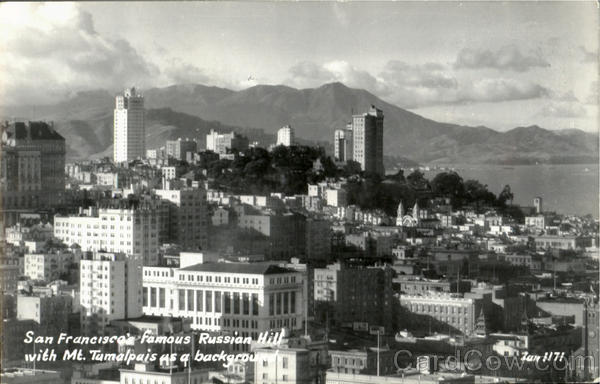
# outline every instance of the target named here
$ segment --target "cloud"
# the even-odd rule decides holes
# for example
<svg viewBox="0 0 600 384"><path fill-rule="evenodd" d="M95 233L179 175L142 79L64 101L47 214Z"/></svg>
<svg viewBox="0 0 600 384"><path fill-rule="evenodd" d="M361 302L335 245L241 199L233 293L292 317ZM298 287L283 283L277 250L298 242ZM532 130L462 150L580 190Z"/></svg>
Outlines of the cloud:
<svg viewBox="0 0 600 384"><path fill-rule="evenodd" d="M182 84L193 83L208 84L211 80L204 70L188 63L186 63L179 59L171 59L169 64L163 72L163 74L167 82L173 84Z"/></svg>
<svg viewBox="0 0 600 384"><path fill-rule="evenodd" d="M483 79L467 85L457 93L457 102L493 102L532 99L546 97L550 93L548 89L538 84L529 82L523 82L512 79Z"/></svg>
<svg viewBox="0 0 600 384"><path fill-rule="evenodd" d="M579 50L580 50L582 56L583 62L588 63L598 63L598 55L597 53L592 51L588 51L584 46L579 46Z"/></svg>
<svg viewBox="0 0 600 384"><path fill-rule="evenodd" d="M474 81L469 79L459 80L452 72L452 68L438 63L410 64L402 61L392 60L387 63L379 73L375 75L368 72L354 67L343 61L328 62L320 65L312 62L301 62L290 68L289 72L291 77L285 82L289 85L299 87L316 87L329 82L340 81L351 87L366 89L387 100L405 108L413 108L436 105L461 104L479 102L495 102L531 99L550 96L549 90L539 84L514 79L492 78Z"/></svg>
<svg viewBox="0 0 600 384"><path fill-rule="evenodd" d="M583 117L587 116L587 111L581 104L572 102L552 102L545 106L538 112L537 116L551 117L564 118L576 118Z"/></svg>
<svg viewBox="0 0 600 384"><path fill-rule="evenodd" d="M510 70L518 72L524 72L535 67L550 67L550 64L538 53L523 54L515 45L507 45L495 51L487 49L480 49L464 48L458 53L455 65L456 68L476 69L491 68L501 70Z"/></svg>
<svg viewBox="0 0 600 384"><path fill-rule="evenodd" d="M341 82L350 87L363 89L380 94L387 94L388 90L380 80L366 71L357 69L346 61L340 60L336 61L332 61L321 64L306 61L298 63L290 68L288 72L290 76L284 83L298 88L317 87L326 83L337 82Z"/></svg>
<svg viewBox="0 0 600 384"><path fill-rule="evenodd" d="M127 40L106 38L96 32L92 16L72 3L44 4L5 3L0 6L0 49L3 53L0 57L0 73L11 75L3 77L0 86L0 98L5 104L24 103L39 103L50 102L58 95L91 88L119 89L128 85L144 86L159 72L158 68L146 60Z"/></svg>

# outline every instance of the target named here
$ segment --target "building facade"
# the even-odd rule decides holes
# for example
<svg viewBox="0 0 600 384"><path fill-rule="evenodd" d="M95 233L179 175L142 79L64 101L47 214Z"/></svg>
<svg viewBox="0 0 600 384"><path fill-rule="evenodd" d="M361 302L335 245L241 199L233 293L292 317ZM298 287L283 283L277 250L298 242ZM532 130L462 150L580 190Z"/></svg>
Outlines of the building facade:
<svg viewBox="0 0 600 384"><path fill-rule="evenodd" d="M188 153L193 153L197 152L197 142L194 140L184 139L184 141L180 138L176 140L166 140L166 152L167 156L172 157L178 160L187 160L188 156Z"/></svg>
<svg viewBox="0 0 600 384"><path fill-rule="evenodd" d="M382 111L372 106L369 111L360 115L354 115L352 121L353 143L353 160L359 163L363 171L384 175L383 154L383 126L384 116Z"/></svg>
<svg viewBox="0 0 600 384"><path fill-rule="evenodd" d="M117 95L115 99L113 141L113 160L118 163L131 161L137 158L142 158L145 154L145 122L144 97L134 88L126 89L122 95Z"/></svg>
<svg viewBox="0 0 600 384"><path fill-rule="evenodd" d="M83 334L90 335L103 334L111 320L134 318L142 316L142 262L137 258L128 256L122 253L92 252L85 252L80 263L80 310L81 330Z"/></svg>
<svg viewBox="0 0 600 384"><path fill-rule="evenodd" d="M65 193L65 140L54 128L52 123L38 122L16 122L14 123L4 123L2 127L2 160L0 177L1 183L2 207L7 225L12 225L9 211L47 209L58 206L64 203Z"/></svg>
<svg viewBox="0 0 600 384"><path fill-rule="evenodd" d="M208 245L208 216L207 209L206 194L204 190L199 188L184 188L180 189L173 189L155 190L156 195L168 202L169 211L168 220L168 242L178 244L184 250L194 250L205 249Z"/></svg>
<svg viewBox="0 0 600 384"><path fill-rule="evenodd" d="M291 126L287 125L278 130L277 135L277 141L276 145L290 146L295 145L295 135L294 130Z"/></svg>
<svg viewBox="0 0 600 384"><path fill-rule="evenodd" d="M67 216L56 215L54 219L55 223L54 230L55 237L61 240L68 245L78 244L82 251L98 251L121 252L141 259L145 265L154 265L158 263L160 200L132 201L115 199L101 204L100 207L93 207L83 211L79 215Z"/></svg>
<svg viewBox="0 0 600 384"><path fill-rule="evenodd" d="M207 263L187 266L178 269L158 267L144 267L143 280L143 310L145 315L168 316L190 319L192 329L219 332L223 331L238 332L241 336L256 339L261 332L284 327L294 330L301 329L303 322L303 281L301 272L264 263Z"/></svg>

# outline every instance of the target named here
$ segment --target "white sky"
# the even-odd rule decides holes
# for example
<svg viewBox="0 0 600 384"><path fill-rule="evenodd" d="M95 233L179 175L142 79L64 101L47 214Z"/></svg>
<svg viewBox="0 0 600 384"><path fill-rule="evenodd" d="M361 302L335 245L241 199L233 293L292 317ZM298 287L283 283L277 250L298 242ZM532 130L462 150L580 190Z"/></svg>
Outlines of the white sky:
<svg viewBox="0 0 600 384"><path fill-rule="evenodd" d="M597 130L598 14L596 3L591 2L519 2L501 3L479 2L326 2L230 2L42 3L5 3L0 5L0 72L8 75L0 77L0 104L41 103L55 102L77 91L102 88L113 91L134 84L145 88L180 83L197 83L239 89L258 84L284 84L299 88L314 87L331 81L340 81L351 87L364 88L390 102L436 120L502 129L535 124L551 129L570 128Z"/></svg>

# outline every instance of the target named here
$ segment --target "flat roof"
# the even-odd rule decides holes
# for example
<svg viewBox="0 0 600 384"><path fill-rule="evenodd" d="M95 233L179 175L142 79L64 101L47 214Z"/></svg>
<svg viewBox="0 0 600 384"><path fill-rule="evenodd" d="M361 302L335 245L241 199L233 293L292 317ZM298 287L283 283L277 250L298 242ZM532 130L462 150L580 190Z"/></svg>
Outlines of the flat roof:
<svg viewBox="0 0 600 384"><path fill-rule="evenodd" d="M264 275L288 273L293 273L298 271L271 264L261 263L201 263L179 269L180 271L203 272L235 273L242 274L260 274Z"/></svg>

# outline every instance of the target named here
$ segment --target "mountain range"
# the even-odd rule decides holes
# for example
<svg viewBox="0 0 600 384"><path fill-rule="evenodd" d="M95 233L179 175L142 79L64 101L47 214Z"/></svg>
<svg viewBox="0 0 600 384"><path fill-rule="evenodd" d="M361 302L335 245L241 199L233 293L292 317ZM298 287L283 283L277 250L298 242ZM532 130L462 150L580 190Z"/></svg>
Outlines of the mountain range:
<svg viewBox="0 0 600 384"><path fill-rule="evenodd" d="M366 112L371 104L384 111L384 152L388 155L406 158L425 163L492 163L513 164L537 162L598 162L598 135L574 129L562 130L549 130L536 126L518 127L505 132L500 132L483 126L473 127L433 121L389 103L364 90L349 88L340 83L330 83L317 88L297 89L285 86L260 85L238 91L201 85L176 85L145 90L147 148L162 146L165 140L181 137L195 137L204 146L206 133L213 129L224 132L237 131L266 146L274 141L274 134L282 125L290 124L296 130L296 136L309 142L332 142L334 129L343 129L353 114ZM53 120L56 128L67 139L68 157L74 159L110 155L112 148L112 117L115 95L103 89L78 93L68 99L52 105L38 106L0 107L0 116L5 119Z"/></svg>

